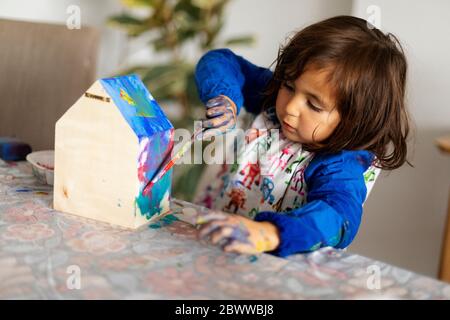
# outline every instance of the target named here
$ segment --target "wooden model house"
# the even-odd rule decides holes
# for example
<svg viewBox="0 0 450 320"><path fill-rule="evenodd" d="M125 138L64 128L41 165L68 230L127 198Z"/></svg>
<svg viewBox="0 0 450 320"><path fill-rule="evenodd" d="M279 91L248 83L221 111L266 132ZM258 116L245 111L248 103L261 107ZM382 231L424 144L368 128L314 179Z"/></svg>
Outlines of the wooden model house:
<svg viewBox="0 0 450 320"><path fill-rule="evenodd" d="M54 209L73 214L106 222L128 228L135 229L169 211L169 202L171 187L172 171L170 171L147 192L143 193L144 188L164 159L171 154L173 143L173 127L151 94L136 75L130 75L97 80L56 123L55 146Z"/></svg>

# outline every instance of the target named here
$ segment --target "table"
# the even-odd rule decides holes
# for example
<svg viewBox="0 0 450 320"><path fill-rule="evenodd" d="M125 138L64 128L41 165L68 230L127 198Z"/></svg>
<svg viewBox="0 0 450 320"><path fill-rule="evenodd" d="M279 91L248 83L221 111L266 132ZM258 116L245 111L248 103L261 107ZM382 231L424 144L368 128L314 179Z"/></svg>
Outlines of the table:
<svg viewBox="0 0 450 320"><path fill-rule="evenodd" d="M0 160L0 299L450 299L450 285L377 261L341 250L325 248L309 254L298 254L285 259L266 254L251 256L225 253L219 248L197 240L195 228L184 222L169 218L136 231L128 230L52 210L52 187L38 184L26 162L7 163ZM173 206L196 207L191 204L173 199Z"/></svg>

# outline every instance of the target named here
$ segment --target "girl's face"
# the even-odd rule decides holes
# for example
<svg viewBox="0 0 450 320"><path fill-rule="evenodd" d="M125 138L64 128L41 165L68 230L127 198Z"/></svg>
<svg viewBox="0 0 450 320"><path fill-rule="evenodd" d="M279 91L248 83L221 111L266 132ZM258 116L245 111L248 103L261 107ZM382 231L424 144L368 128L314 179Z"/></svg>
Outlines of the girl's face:
<svg viewBox="0 0 450 320"><path fill-rule="evenodd" d="M327 82L326 78L328 73L327 69L318 69L311 65L306 67L301 76L291 83L287 82L281 86L276 99L276 113L281 125L282 133L289 139L296 142L303 143L321 142L329 137L340 121L340 117L336 107L334 109L335 101L332 89ZM313 139L313 133L315 129L314 140Z"/></svg>

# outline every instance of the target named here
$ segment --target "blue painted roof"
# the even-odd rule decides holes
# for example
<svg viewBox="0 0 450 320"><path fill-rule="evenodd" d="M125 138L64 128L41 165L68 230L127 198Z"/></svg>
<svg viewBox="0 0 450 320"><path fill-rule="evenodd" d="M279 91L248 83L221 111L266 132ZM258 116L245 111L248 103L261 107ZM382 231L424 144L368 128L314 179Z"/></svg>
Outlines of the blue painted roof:
<svg viewBox="0 0 450 320"><path fill-rule="evenodd" d="M101 83L130 126L138 137L150 136L157 132L173 129L173 126L163 112L161 108L137 75L133 74L130 75L99 79Z"/></svg>

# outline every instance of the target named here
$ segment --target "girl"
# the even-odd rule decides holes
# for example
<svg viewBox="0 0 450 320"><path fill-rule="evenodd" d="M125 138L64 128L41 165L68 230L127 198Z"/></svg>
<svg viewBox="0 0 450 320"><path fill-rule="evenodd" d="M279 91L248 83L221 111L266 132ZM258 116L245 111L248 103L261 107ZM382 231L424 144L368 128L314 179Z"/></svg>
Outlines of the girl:
<svg viewBox="0 0 450 320"><path fill-rule="evenodd" d="M357 233L361 220L363 203L367 193L364 174L371 165L386 170L393 170L405 163L407 151L406 140L409 131L408 118L404 103L407 63L399 42L391 33L386 35L362 19L349 16L337 16L312 25L298 32L279 53L274 72L254 65L227 49L213 50L202 56L196 68L196 81L200 98L206 105L206 118L203 122L204 139L234 129L241 107L257 116L247 137L249 142L245 150L238 153L238 165L223 165L223 169L207 188L208 206L216 210L196 221L201 225L199 233L200 237L211 237L212 243L219 243L227 252L254 253L267 251L280 256L312 251L325 246L344 248L350 244ZM280 140L275 148L271 143L275 137ZM275 129L281 129L277 137ZM266 160L261 162L261 153Z"/></svg>

